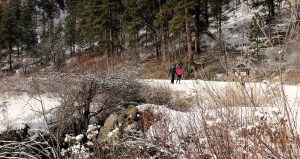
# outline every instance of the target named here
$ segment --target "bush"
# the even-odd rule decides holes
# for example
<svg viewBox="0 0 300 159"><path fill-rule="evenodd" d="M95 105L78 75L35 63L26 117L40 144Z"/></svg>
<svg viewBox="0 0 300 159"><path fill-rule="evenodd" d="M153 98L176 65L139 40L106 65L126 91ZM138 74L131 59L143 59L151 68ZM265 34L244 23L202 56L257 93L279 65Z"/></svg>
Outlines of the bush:
<svg viewBox="0 0 300 159"><path fill-rule="evenodd" d="M58 84L56 89L60 95L62 103L60 107L57 108L54 123L57 123L51 128L54 130L60 130L61 139L66 134L72 134L77 135L87 130L87 126L91 124L102 125L107 117L114 112L117 112L129 103L137 103L141 100L140 95L141 86L137 79L138 76L136 68L114 68L116 69L96 75L82 76L77 76L75 80L64 85Z"/></svg>
<svg viewBox="0 0 300 159"><path fill-rule="evenodd" d="M143 98L144 98L145 102L148 103L159 105L169 105L171 103L172 95L172 90L170 88L166 87L153 86L149 86L145 85L143 88L141 93Z"/></svg>

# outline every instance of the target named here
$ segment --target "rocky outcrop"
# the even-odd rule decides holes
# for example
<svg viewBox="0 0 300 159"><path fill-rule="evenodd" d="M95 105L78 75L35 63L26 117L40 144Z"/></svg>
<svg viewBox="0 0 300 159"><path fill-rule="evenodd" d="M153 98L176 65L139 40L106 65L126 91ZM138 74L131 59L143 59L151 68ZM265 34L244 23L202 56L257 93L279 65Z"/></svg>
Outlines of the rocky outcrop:
<svg viewBox="0 0 300 159"><path fill-rule="evenodd" d="M126 136L129 136L138 131L142 131L142 124L140 118L138 109L134 106L130 105L118 114L111 114L106 120L103 126L100 130L100 135L99 133L98 140L101 141L113 141L114 143L118 143L120 139Z"/></svg>

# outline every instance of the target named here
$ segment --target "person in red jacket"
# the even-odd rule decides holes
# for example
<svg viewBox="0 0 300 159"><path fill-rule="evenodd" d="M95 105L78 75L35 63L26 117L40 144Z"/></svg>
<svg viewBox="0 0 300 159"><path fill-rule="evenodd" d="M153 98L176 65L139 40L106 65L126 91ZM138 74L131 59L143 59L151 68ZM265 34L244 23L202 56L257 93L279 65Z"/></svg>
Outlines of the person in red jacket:
<svg viewBox="0 0 300 159"><path fill-rule="evenodd" d="M176 68L176 73L177 77L176 84L178 81L180 85L181 76L182 78L183 75L183 68L182 70L181 65L178 65Z"/></svg>

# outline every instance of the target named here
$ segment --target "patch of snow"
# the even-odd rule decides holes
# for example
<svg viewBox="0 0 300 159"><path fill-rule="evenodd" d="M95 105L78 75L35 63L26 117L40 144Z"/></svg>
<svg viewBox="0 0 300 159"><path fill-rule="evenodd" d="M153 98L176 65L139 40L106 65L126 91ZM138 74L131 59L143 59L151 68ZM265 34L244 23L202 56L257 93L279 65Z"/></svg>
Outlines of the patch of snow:
<svg viewBox="0 0 300 159"><path fill-rule="evenodd" d="M46 117L51 117L51 110L59 105L61 103L57 99L51 98L45 95L39 96L31 96L24 94L20 95L12 96L0 96L0 104L1 108L0 121L0 133L9 129L22 129L26 123L30 128L29 130L39 130L37 129L47 130L47 124L45 120Z"/></svg>
<svg viewBox="0 0 300 159"><path fill-rule="evenodd" d="M119 130L118 126L117 129L116 127L113 131L109 132L107 136L110 138L111 137L116 134Z"/></svg>
<svg viewBox="0 0 300 159"><path fill-rule="evenodd" d="M84 135L82 134L80 134L75 137L76 141L81 142L84 137Z"/></svg>

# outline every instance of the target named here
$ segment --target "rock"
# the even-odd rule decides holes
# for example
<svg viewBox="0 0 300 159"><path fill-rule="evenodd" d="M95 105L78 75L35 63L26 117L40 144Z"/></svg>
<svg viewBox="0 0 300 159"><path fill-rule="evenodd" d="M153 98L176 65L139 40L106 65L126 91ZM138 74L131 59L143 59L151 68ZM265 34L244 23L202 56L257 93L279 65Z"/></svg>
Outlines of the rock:
<svg viewBox="0 0 300 159"><path fill-rule="evenodd" d="M103 141L112 141L116 143L122 138L126 136L130 136L135 132L142 130L141 121L139 118L139 113L138 109L134 106L130 105L122 111L119 115L113 114L110 115L106 120L103 127L101 127L99 137L98 135L98 140Z"/></svg>
<svg viewBox="0 0 300 159"><path fill-rule="evenodd" d="M99 139L106 139L108 138L108 134L113 130L114 130L117 124L118 116L115 114L111 114L106 120L103 126L102 128L101 126L99 137Z"/></svg>
<svg viewBox="0 0 300 159"><path fill-rule="evenodd" d="M133 123L137 116L138 110L136 107L132 106L128 106L126 110L125 108L125 112L124 110L118 117L118 123L123 125L126 124L124 125L128 125L132 123Z"/></svg>

